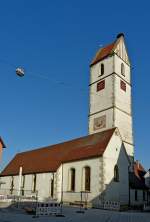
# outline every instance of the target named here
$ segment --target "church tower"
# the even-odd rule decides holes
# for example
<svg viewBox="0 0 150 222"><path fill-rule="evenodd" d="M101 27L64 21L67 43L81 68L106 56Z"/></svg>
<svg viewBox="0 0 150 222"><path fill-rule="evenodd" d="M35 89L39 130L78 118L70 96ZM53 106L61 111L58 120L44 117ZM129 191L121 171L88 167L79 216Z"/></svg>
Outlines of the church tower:
<svg viewBox="0 0 150 222"><path fill-rule="evenodd" d="M119 33L115 41L111 44L104 47L98 51L90 66L90 83L89 87L90 93L89 121L89 134L100 132L112 128L117 127L119 130L126 149L128 155L133 159L134 153L133 137L132 126L132 112L131 89L131 67L126 48L124 40L124 33Z"/></svg>

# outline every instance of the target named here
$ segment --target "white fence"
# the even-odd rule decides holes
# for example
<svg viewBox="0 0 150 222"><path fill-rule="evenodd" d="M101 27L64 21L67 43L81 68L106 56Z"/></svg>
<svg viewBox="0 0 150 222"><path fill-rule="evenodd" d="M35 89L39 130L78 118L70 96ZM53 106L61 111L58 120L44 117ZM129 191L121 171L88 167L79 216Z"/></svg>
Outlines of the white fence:
<svg viewBox="0 0 150 222"><path fill-rule="evenodd" d="M21 194L19 196L18 193L19 195L18 190L1 189L0 189L0 200L1 202L5 202L6 200L6 202L10 201L15 202L32 201L36 201L38 196L38 193L37 192L33 192L30 190L23 190L19 193Z"/></svg>
<svg viewBox="0 0 150 222"><path fill-rule="evenodd" d="M42 203L37 203L36 212L36 216L42 216L57 215L61 215L61 209L62 211L61 206L61 204L56 202L49 202L45 203L46 202Z"/></svg>
<svg viewBox="0 0 150 222"><path fill-rule="evenodd" d="M119 211L120 209L120 202L110 201L100 201L100 204L99 202L98 207L103 208L101 209L114 210Z"/></svg>

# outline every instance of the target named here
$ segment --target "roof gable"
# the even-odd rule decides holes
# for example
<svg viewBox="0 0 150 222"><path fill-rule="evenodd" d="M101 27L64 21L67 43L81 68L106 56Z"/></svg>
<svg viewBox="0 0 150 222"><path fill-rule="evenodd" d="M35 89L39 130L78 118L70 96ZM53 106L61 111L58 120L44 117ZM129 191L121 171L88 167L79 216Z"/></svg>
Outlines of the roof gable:
<svg viewBox="0 0 150 222"><path fill-rule="evenodd" d="M99 50L96 54L96 55L92 61L90 65L91 66L97 63L110 55L111 55L113 49L115 45L115 42L112 43L100 49Z"/></svg>
<svg viewBox="0 0 150 222"><path fill-rule="evenodd" d="M114 46L113 51L124 61L129 65L130 65L130 63L127 51L125 44L124 37L122 36L119 38L118 38Z"/></svg>
<svg viewBox="0 0 150 222"><path fill-rule="evenodd" d="M87 159L95 157L102 156L115 130L115 128L109 130L94 134L76 139L62 143L42 148L21 153L17 154L14 158L6 167L3 171L2 170L1 176L12 175L16 175L19 173L19 169L22 165L23 170L23 174L37 173L44 172L52 172L56 171L61 164L66 162L80 160Z"/></svg>
<svg viewBox="0 0 150 222"><path fill-rule="evenodd" d="M129 65L130 65L130 63L127 51L124 40L124 35L122 33L117 35L117 39L112 43L100 49L99 49L91 63L90 66L92 66L102 60L108 57L109 56L110 56L114 53L115 53L123 60Z"/></svg>

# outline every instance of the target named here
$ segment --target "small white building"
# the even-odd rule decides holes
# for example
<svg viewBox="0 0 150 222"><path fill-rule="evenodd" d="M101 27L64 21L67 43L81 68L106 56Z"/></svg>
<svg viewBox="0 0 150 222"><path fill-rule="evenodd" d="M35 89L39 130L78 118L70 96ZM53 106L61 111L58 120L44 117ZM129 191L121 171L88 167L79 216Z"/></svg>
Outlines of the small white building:
<svg viewBox="0 0 150 222"><path fill-rule="evenodd" d="M90 92L89 117L89 135L85 137L80 138L54 145L17 154L1 173L1 179L6 183L1 185L0 193L5 190L12 194L27 195L29 192L34 194L37 190L39 198L52 198L62 202L77 203L82 201L87 202L94 207L100 207L103 201L113 201L118 202L122 205L128 205L134 203L133 199L134 187L129 187L129 178L137 177L134 165L134 147L132 127L132 108L131 85L131 66L124 40L124 34L119 34L114 42L99 50L93 60L90 66L90 83L89 88Z"/></svg>

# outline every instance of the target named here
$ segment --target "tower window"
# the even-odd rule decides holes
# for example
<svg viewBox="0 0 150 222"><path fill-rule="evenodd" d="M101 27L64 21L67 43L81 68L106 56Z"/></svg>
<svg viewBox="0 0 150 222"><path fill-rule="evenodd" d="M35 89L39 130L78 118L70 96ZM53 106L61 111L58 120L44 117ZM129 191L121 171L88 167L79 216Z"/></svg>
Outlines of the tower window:
<svg viewBox="0 0 150 222"><path fill-rule="evenodd" d="M125 75L125 67L123 63L121 63L121 73L124 77Z"/></svg>
<svg viewBox="0 0 150 222"><path fill-rule="evenodd" d="M115 182L119 182L119 169L117 165L115 165L114 170L114 180Z"/></svg>
<svg viewBox="0 0 150 222"><path fill-rule="evenodd" d="M97 91L103 90L105 87L105 80L98 82L97 85Z"/></svg>
<svg viewBox="0 0 150 222"><path fill-rule="evenodd" d="M102 62L101 67L101 75L104 75L104 64Z"/></svg>
<svg viewBox="0 0 150 222"><path fill-rule="evenodd" d="M126 91L126 83L124 81L120 80L120 88L124 91Z"/></svg>

